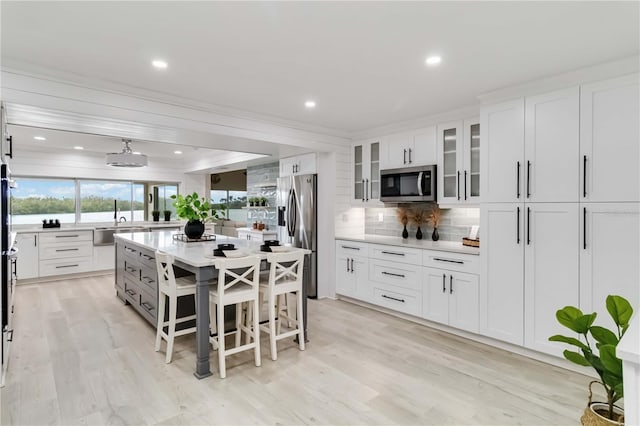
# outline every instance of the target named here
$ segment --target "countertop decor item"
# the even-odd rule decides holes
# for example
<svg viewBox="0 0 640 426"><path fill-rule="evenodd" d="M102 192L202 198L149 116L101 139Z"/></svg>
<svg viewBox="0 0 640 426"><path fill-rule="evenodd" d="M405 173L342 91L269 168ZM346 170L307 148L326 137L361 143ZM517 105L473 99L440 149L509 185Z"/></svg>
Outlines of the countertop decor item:
<svg viewBox="0 0 640 426"><path fill-rule="evenodd" d="M629 326L629 322L633 314L633 309L630 304L625 298L615 295L609 295L606 299L606 308L616 326L613 331L593 324L597 316L596 312L589 314L583 314L581 310L572 306L567 306L557 311L556 316L559 323L578 334L579 338L556 335L550 337L549 341L561 342L579 348L581 352L566 350L562 353L566 359L578 365L593 367L601 380L592 381L589 385L589 394L588 403L581 420L583 425L620 425L624 424L622 409L614 404L624 396L623 383L622 360L616 356L616 348ZM602 385L606 392L607 402L593 402L591 386L596 383Z"/></svg>
<svg viewBox="0 0 640 426"><path fill-rule="evenodd" d="M428 215L427 220L434 228L432 235L432 241L438 241L439 239L438 227L441 219L442 214L441 210L438 206L434 204Z"/></svg>
<svg viewBox="0 0 640 426"><path fill-rule="evenodd" d="M420 227L426 221L427 217L425 210L420 207L414 207L410 212L410 218L411 222L417 226L416 239L420 240L424 237Z"/></svg>
<svg viewBox="0 0 640 426"><path fill-rule="evenodd" d="M172 212L169 210L164 210L163 215L164 213L164 220L168 222L169 221L171 220L171 216Z"/></svg>
<svg viewBox="0 0 640 426"><path fill-rule="evenodd" d="M153 210L152 212L153 220L154 222L158 222L160 217L160 211L156 210Z"/></svg>
<svg viewBox="0 0 640 426"><path fill-rule="evenodd" d="M408 237L408 232L406 226L408 223L409 218L407 209L403 207L398 207L396 211L398 220L403 226L402 238L405 239L409 238Z"/></svg>
<svg viewBox="0 0 640 426"><path fill-rule="evenodd" d="M195 239L199 238L205 231L204 223L212 219L219 219L218 213L204 197L200 198L196 191L195 193L184 196L180 195L172 195L170 198L174 200L173 205L176 209L176 215L180 218L188 220L184 230L188 238Z"/></svg>

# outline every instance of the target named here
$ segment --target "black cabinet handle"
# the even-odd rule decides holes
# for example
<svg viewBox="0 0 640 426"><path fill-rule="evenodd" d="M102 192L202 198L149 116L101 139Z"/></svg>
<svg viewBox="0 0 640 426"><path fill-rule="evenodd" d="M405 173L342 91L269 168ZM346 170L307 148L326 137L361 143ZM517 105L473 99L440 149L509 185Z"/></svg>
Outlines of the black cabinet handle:
<svg viewBox="0 0 640 426"><path fill-rule="evenodd" d="M460 171L457 171L457 199L460 200Z"/></svg>
<svg viewBox="0 0 640 426"><path fill-rule="evenodd" d="M450 294L454 293L453 292L453 275L450 275Z"/></svg>
<svg viewBox="0 0 640 426"><path fill-rule="evenodd" d="M73 251L77 251L80 249L76 248L71 248L69 249L57 249L54 251L59 252L64 252Z"/></svg>
<svg viewBox="0 0 640 426"><path fill-rule="evenodd" d="M73 235L56 235L55 238L72 238L79 237L79 235L75 234Z"/></svg>
<svg viewBox="0 0 640 426"><path fill-rule="evenodd" d="M405 254L404 253L400 253L385 251L380 252L383 254L387 254L399 256L405 256Z"/></svg>
<svg viewBox="0 0 640 426"><path fill-rule="evenodd" d="M521 194L520 193L520 163L521 162L517 161L517 167L516 165L517 173L517 199L519 199Z"/></svg>
<svg viewBox="0 0 640 426"><path fill-rule="evenodd" d="M55 267L56 269L67 268L73 267L77 267L80 265L76 264L72 264L70 265L60 265Z"/></svg>
<svg viewBox="0 0 640 426"><path fill-rule="evenodd" d="M467 170L465 170L464 173L464 199L467 200Z"/></svg>
<svg viewBox="0 0 640 426"><path fill-rule="evenodd" d="M405 275L403 274L389 273L391 272L382 271L381 273L384 275L392 276L396 277L405 278Z"/></svg>
<svg viewBox="0 0 640 426"><path fill-rule="evenodd" d="M527 193L527 198L530 198L531 193L530 192L530 176L531 162L529 161L527 161L527 175L526 179Z"/></svg>
<svg viewBox="0 0 640 426"><path fill-rule="evenodd" d="M585 154L583 157L583 198L587 198L587 189L586 184L587 186L587 157Z"/></svg>
<svg viewBox="0 0 640 426"><path fill-rule="evenodd" d="M34 234L34 246L37 246L37 234Z"/></svg>
<svg viewBox="0 0 640 426"><path fill-rule="evenodd" d="M516 211L517 221L517 233L516 231L517 237L517 243L519 246L520 242L520 236L519 232L520 222L520 207L517 207L517 213Z"/></svg>
<svg viewBox="0 0 640 426"><path fill-rule="evenodd" d="M443 274L442 289L443 293L447 292L446 291L446 274Z"/></svg>
<svg viewBox="0 0 640 426"><path fill-rule="evenodd" d="M146 302L142 302L141 305L144 308L148 311L152 311L154 308L153 306Z"/></svg>
<svg viewBox="0 0 640 426"><path fill-rule="evenodd" d="M412 164L412 150L410 147L408 150L409 158L408 164Z"/></svg>
<svg viewBox="0 0 640 426"><path fill-rule="evenodd" d="M349 259L348 257L346 260L346 266L347 268L346 267L347 272L350 272Z"/></svg>
<svg viewBox="0 0 640 426"><path fill-rule="evenodd" d="M150 284L156 281L154 279L150 277L145 276L141 278L143 279L142 280L146 282L148 284Z"/></svg>
<svg viewBox="0 0 640 426"><path fill-rule="evenodd" d="M354 247L342 245L341 247L344 249L357 250L359 251L361 249L357 247Z"/></svg>
<svg viewBox="0 0 640 426"><path fill-rule="evenodd" d="M365 200L365 179L362 179L362 202L366 201Z"/></svg>
<svg viewBox="0 0 640 426"><path fill-rule="evenodd" d="M403 299L393 297L382 294L381 296L384 298L400 302L405 303L405 300Z"/></svg>
<svg viewBox="0 0 640 426"><path fill-rule="evenodd" d="M128 289L124 291L131 296L135 296L137 293L134 291L130 289Z"/></svg>
<svg viewBox="0 0 640 426"><path fill-rule="evenodd" d="M365 201L369 201L369 194L368 187L369 179L365 179L365 183L366 182L364 186L365 196Z"/></svg>
<svg viewBox="0 0 640 426"><path fill-rule="evenodd" d="M9 153L6 155L10 158L13 159L13 145L12 136L9 136L6 138L9 143Z"/></svg>
<svg viewBox="0 0 640 426"><path fill-rule="evenodd" d="M586 250L587 248L587 237L586 233L587 229L587 210L585 206L583 209L583 249Z"/></svg>
<svg viewBox="0 0 640 426"><path fill-rule="evenodd" d="M530 216L531 208L529 207L527 207L527 245L530 245L531 240L530 237Z"/></svg>
<svg viewBox="0 0 640 426"><path fill-rule="evenodd" d="M403 164L407 164L406 156L407 152L406 148L405 150L404 148L403 160Z"/></svg>
<svg viewBox="0 0 640 426"><path fill-rule="evenodd" d="M351 273L354 273L354 260L355 259L351 258Z"/></svg>
<svg viewBox="0 0 640 426"><path fill-rule="evenodd" d="M154 260L154 257L152 257L148 255L141 253L140 255L147 260Z"/></svg>
<svg viewBox="0 0 640 426"><path fill-rule="evenodd" d="M448 259L438 258L433 258L434 261L449 262L449 263L464 264L464 262L462 261Z"/></svg>

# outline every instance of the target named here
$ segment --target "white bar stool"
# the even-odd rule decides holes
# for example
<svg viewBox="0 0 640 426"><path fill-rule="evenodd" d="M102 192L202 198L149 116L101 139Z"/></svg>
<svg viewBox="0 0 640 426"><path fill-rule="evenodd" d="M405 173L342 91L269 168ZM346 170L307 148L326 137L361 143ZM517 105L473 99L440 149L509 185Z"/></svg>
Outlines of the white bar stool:
<svg viewBox="0 0 640 426"><path fill-rule="evenodd" d="M216 306L216 323L217 335L209 338L214 350L218 349L219 367L220 378L226 378L226 357L242 351L254 349L255 366L261 366L258 307L259 289L260 256L248 256L247 257L235 258L215 259L215 266L218 271L217 283L212 285L210 291L210 303ZM236 318L235 347L227 350L225 346L224 315L224 308L228 305L236 305ZM245 324L241 322L242 303L248 303L247 310L253 313L253 324ZM247 341L244 345L240 345L242 330L247 334Z"/></svg>
<svg viewBox="0 0 640 426"><path fill-rule="evenodd" d="M160 350L162 338L167 341L166 359L166 363L171 363L175 337L196 332L196 326L176 331L176 325L188 321L196 319L195 315L177 318L177 301L179 297L191 295L195 296L196 290L196 285L195 280L191 277L176 278L173 267L174 257L168 254L156 250L156 264L158 276L159 308L158 307L157 327L155 349L156 353ZM169 310L168 321L164 321L167 298L169 303ZM167 332L164 331L164 327L167 327Z"/></svg>
<svg viewBox="0 0 640 426"><path fill-rule="evenodd" d="M305 343L303 317L303 301L302 290L305 254L300 250L288 252L267 254L267 260L270 264L268 280L264 281L264 274L260 286L260 296L267 299L269 326L261 326L262 330L268 333L270 338L270 351L272 360L277 360L277 341L289 337L298 335L299 350L305 350ZM296 311L292 313L286 297L292 293L296 293ZM282 320L287 320L287 325L295 329L281 333ZM286 303L279 302L282 297Z"/></svg>

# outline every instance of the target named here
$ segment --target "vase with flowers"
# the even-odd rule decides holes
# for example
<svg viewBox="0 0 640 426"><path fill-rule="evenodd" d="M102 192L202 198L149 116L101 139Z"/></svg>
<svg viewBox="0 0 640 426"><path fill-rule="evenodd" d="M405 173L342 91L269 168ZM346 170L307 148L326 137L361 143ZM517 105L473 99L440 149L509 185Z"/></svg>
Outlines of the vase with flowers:
<svg viewBox="0 0 640 426"><path fill-rule="evenodd" d="M433 226L432 241L438 241L439 239L438 227L441 219L442 212L440 208L439 208L435 203L429 213L427 220Z"/></svg>
<svg viewBox="0 0 640 426"><path fill-rule="evenodd" d="M403 207L398 207L396 211L397 216L398 220L403 226L402 238L407 240L408 236L407 225L409 220L408 213L407 209Z"/></svg>
<svg viewBox="0 0 640 426"><path fill-rule="evenodd" d="M427 216L426 211L420 207L416 207L411 210L410 218L411 222L417 226L416 239L420 240L423 238L423 234L421 230L421 227L426 220Z"/></svg>

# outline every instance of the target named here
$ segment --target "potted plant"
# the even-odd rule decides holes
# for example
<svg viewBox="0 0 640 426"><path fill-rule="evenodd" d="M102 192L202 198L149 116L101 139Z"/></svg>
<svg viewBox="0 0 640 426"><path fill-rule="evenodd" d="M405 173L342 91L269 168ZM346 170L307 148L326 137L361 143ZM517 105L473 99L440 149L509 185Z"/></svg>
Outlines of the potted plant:
<svg viewBox="0 0 640 426"><path fill-rule="evenodd" d="M251 197L247 200L249 201L249 206L251 207L255 206L256 202L256 198L255 197Z"/></svg>
<svg viewBox="0 0 640 426"><path fill-rule="evenodd" d="M164 220L166 221L170 221L171 219L172 212L169 210L164 210Z"/></svg>
<svg viewBox="0 0 640 426"><path fill-rule="evenodd" d="M267 198L263 197L261 197L259 198L260 204L260 206L267 206Z"/></svg>
<svg viewBox="0 0 640 426"><path fill-rule="evenodd" d="M154 210L152 211L153 221L157 222L158 220L159 222L160 212L158 210Z"/></svg>
<svg viewBox="0 0 640 426"><path fill-rule="evenodd" d="M173 195L170 197L174 200L173 205L176 209L176 213L177 217L188 220L184 229L185 235L189 238L196 239L201 237L205 230L204 223L213 218L218 219L218 213L204 197L200 198L196 191L195 193L186 196L178 195Z"/></svg>
<svg viewBox="0 0 640 426"><path fill-rule="evenodd" d="M420 206L415 208L411 209L409 216L410 221L417 226L416 239L420 240L424 237L420 227L425 221L426 217L426 213Z"/></svg>
<svg viewBox="0 0 640 426"><path fill-rule="evenodd" d="M564 350L564 357L575 364L594 368L600 380L592 381L589 385L589 397L587 406L581 419L583 425L623 425L623 410L614 404L624 396L623 389L622 362L616 355L616 349L619 342L627 330L634 310L625 298L615 295L609 295L606 299L606 308L617 327L613 331L593 324L597 316L596 312L589 314L583 314L581 310L572 306L567 306L557 311L556 316L559 323L578 334L580 338L569 337L560 335L551 336L548 340L564 343L579 348L581 352ZM596 383L602 385L606 392L608 402L593 402L591 386Z"/></svg>

